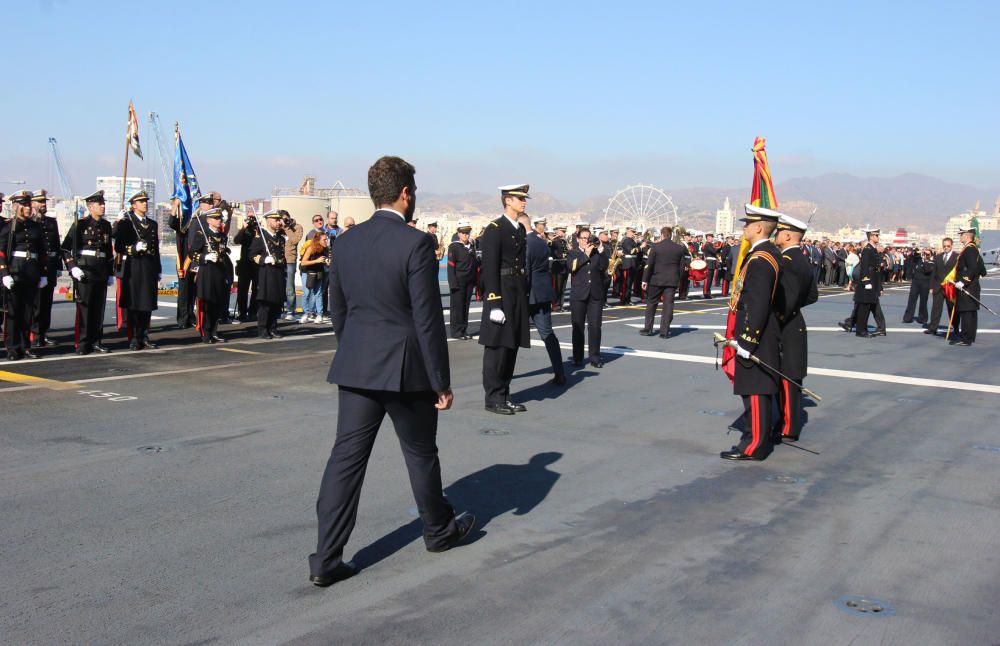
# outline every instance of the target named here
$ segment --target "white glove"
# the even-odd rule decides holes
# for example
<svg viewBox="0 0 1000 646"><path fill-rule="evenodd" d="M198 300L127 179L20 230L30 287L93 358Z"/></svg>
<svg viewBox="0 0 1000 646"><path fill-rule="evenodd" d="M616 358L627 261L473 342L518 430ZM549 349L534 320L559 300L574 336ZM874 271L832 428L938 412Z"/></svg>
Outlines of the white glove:
<svg viewBox="0 0 1000 646"><path fill-rule="evenodd" d="M46 287L48 283L48 281L47 277L43 276L44 277L41 277L39 281L39 285L38 285L40 289Z"/></svg>
<svg viewBox="0 0 1000 646"><path fill-rule="evenodd" d="M960 290L964 288L964 282L960 281L956 281L958 282L955 282L955 287Z"/></svg>
<svg viewBox="0 0 1000 646"><path fill-rule="evenodd" d="M137 252L144 251L147 249L147 245L145 241L139 240L134 246L135 251Z"/></svg>
<svg viewBox="0 0 1000 646"><path fill-rule="evenodd" d="M218 261L218 254L214 252L210 252L204 255L204 260L207 262L213 262L213 263Z"/></svg>
<svg viewBox="0 0 1000 646"><path fill-rule="evenodd" d="M493 323L501 325L505 323L506 319L504 312L501 308L495 308L489 313L489 318Z"/></svg>
<svg viewBox="0 0 1000 646"><path fill-rule="evenodd" d="M869 290L873 289L873 287L869 282L869 284L865 284L865 287L863 287L867 290Z"/></svg>
<svg viewBox="0 0 1000 646"><path fill-rule="evenodd" d="M8 289L13 289L14 281L13 277L8 275L3 277L2 282L4 286Z"/></svg>
<svg viewBox="0 0 1000 646"><path fill-rule="evenodd" d="M62 276L63 275L63 271L62 270L58 270L56 273L56 277L58 278Z"/></svg>
<svg viewBox="0 0 1000 646"><path fill-rule="evenodd" d="M115 275L114 277L113 275L108 277L107 285L109 286L113 286L115 282Z"/></svg>
<svg viewBox="0 0 1000 646"><path fill-rule="evenodd" d="M85 275L82 269L78 267L74 267L70 269L70 273L73 278L77 280L83 280Z"/></svg>
<svg viewBox="0 0 1000 646"><path fill-rule="evenodd" d="M273 256L267 255L264 260L264 264L272 265L276 262Z"/></svg>
<svg viewBox="0 0 1000 646"><path fill-rule="evenodd" d="M124 218L127 214L127 210L123 209L119 211L119 212L116 219L120 220Z"/></svg>
<svg viewBox="0 0 1000 646"><path fill-rule="evenodd" d="M741 358L749 360L751 355L751 353L747 350L742 347L737 343L735 346L736 355Z"/></svg>

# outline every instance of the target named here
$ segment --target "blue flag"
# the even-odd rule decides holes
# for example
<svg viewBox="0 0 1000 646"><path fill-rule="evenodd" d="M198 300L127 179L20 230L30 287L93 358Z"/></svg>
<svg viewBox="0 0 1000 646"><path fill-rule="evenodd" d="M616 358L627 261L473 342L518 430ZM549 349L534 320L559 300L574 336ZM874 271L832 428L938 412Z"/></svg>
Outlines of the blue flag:
<svg viewBox="0 0 1000 646"><path fill-rule="evenodd" d="M195 209L195 203L201 196L200 186L180 135L178 127L175 131L175 154L173 174L174 189L172 198L179 200L181 212L181 230L186 231L190 223L192 215Z"/></svg>

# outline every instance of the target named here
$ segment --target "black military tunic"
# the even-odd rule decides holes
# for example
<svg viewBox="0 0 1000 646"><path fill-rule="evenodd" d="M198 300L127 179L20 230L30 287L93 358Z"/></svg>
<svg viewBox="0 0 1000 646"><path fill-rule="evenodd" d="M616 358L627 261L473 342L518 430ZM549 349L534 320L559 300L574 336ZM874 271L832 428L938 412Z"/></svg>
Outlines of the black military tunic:
<svg viewBox="0 0 1000 646"><path fill-rule="evenodd" d="M740 346L773 368L779 365L780 330L773 306L773 300L777 291L780 262L780 253L775 245L767 239L753 246L742 269L738 284L736 315L734 334ZM751 361L735 356L734 393L743 397L747 425L740 442L734 449L746 455L761 458L766 457L772 450L770 418L771 397L779 391L778 378L768 370Z"/></svg>
<svg viewBox="0 0 1000 646"><path fill-rule="evenodd" d="M481 275L484 298L479 343L484 346L483 373L486 406L503 405L509 400L509 386L513 375L518 347L530 347L529 317L525 278L526 230L521 224L514 224L505 216L501 216L488 225L479 240L482 253ZM490 312L499 308L504 312L505 322L501 324L490 321Z"/></svg>
<svg viewBox="0 0 1000 646"><path fill-rule="evenodd" d="M623 254L621 263L622 277L621 290L619 294L620 303L627 305L631 303L631 298L633 293L637 275L641 277L641 273L637 274L637 254L639 245L635 240L627 236L621 241L620 248Z"/></svg>
<svg viewBox="0 0 1000 646"><path fill-rule="evenodd" d="M970 344L975 341L978 325L978 312L980 305L976 301L981 299L981 286L979 278L988 275L981 255L975 244L969 243L962 250L956 263L956 282L964 283L963 290L956 290L957 294L955 304L956 315L959 320L960 341L964 344Z"/></svg>
<svg viewBox="0 0 1000 646"><path fill-rule="evenodd" d="M12 288L0 287L4 297L5 324L4 335L8 359L17 360L30 353L30 334L36 299L38 295L40 279L45 275L44 269L47 265L47 253L44 230L39 222L30 218L22 220L15 217L0 225L0 278L11 277L14 281Z"/></svg>
<svg viewBox="0 0 1000 646"><path fill-rule="evenodd" d="M571 250L568 259L568 266L572 279L570 294L573 358L574 363L578 365L583 361L584 349L584 330L586 326L589 358L592 362L601 362L600 351L603 301L605 291L603 282L608 266L608 255L600 252L594 247L589 256L580 249Z"/></svg>
<svg viewBox="0 0 1000 646"><path fill-rule="evenodd" d="M72 274L74 268L79 268L84 274L82 280L73 279L73 292L76 305L75 346L85 353L102 341L108 282L113 276L112 224L105 219L95 219L89 215L73 223L61 246L66 265Z"/></svg>
<svg viewBox="0 0 1000 646"><path fill-rule="evenodd" d="M214 231L206 225L203 230L200 226L189 230L187 255L191 260L191 268L195 275L194 279L196 302L196 326L205 342L214 342L220 339L217 333L219 320L229 308L230 285L228 281L228 269L225 264L225 259L231 252L226 244L226 236L221 230ZM214 258L210 259L210 254L214 254Z"/></svg>
<svg viewBox="0 0 1000 646"><path fill-rule="evenodd" d="M182 218L175 213L169 217L168 226L175 231L175 235L177 254L176 262L181 271L177 271L178 279L178 287L176 321L179 328L189 328L195 325L194 300L194 274L192 270L196 265L195 261L187 263L189 243L192 232L192 226L197 226L194 219L197 215L197 210L189 221L189 226L185 229L182 225ZM184 268L186 263L188 265L185 272Z"/></svg>
<svg viewBox="0 0 1000 646"><path fill-rule="evenodd" d="M149 344L149 325L151 314L158 306L158 284L161 270L157 222L148 217L140 218L131 210L113 226L115 252L124 258L119 271L118 300L119 308L127 310L127 337L141 344ZM137 245L142 241L146 248L140 250Z"/></svg>
<svg viewBox="0 0 1000 646"><path fill-rule="evenodd" d="M38 220L43 228L47 253L47 262L42 272L47 278L47 285L39 289L39 293L36 301L31 333L32 342L37 346L45 345L48 331L51 325L51 316L54 293L59 272L63 269L62 257L58 250L60 246L60 238L57 220L53 217L42 215Z"/></svg>
<svg viewBox="0 0 1000 646"><path fill-rule="evenodd" d="M878 305L882 287L882 269L881 256L877 251L874 246L869 243L863 248L858 265L860 278L855 284L854 301L859 305L855 321L857 336L868 336L867 323L870 312Z"/></svg>
<svg viewBox="0 0 1000 646"><path fill-rule="evenodd" d="M706 263L706 278L703 285L703 298L711 298L711 288L715 281L719 264L718 251L714 246L713 242L705 242L701 248L701 254Z"/></svg>
<svg viewBox="0 0 1000 646"><path fill-rule="evenodd" d="M266 338L277 336L277 321L285 299L286 261L284 253L285 239L283 232L272 233L261 227L259 236L253 239L250 246L250 257L258 267L257 282L258 282L257 307L258 336ZM266 261L268 257L273 258L273 264Z"/></svg>
<svg viewBox="0 0 1000 646"><path fill-rule="evenodd" d="M800 384L807 373L808 350L807 345L807 326L800 309L818 301L818 291L809 260L802 254L799 245L794 245L782 250L778 287L774 302L774 308L779 325L780 337L780 371ZM800 435L802 398L801 389L786 379L781 379L778 395L779 409L779 433L783 439L796 441Z"/></svg>
<svg viewBox="0 0 1000 646"><path fill-rule="evenodd" d="M450 326L451 337L460 338L468 336L467 328L469 307L472 295L476 285L478 262L475 251L471 243L465 245L458 241L454 241L449 245L447 255L447 273L450 296Z"/></svg>
<svg viewBox="0 0 1000 646"><path fill-rule="evenodd" d="M240 246L241 253L235 268L237 283L236 308L239 319L243 321L255 318L257 307L256 301L258 288L257 283L258 266L253 260L250 250L253 240L259 236L257 218L247 218L243 228L239 229L233 237L233 242Z"/></svg>
<svg viewBox="0 0 1000 646"><path fill-rule="evenodd" d="M568 255L569 248L566 239L557 237L549 243L552 260L551 272L553 277L554 299L552 306L555 311L560 311L563 307L563 300L568 277L568 272L566 260Z"/></svg>

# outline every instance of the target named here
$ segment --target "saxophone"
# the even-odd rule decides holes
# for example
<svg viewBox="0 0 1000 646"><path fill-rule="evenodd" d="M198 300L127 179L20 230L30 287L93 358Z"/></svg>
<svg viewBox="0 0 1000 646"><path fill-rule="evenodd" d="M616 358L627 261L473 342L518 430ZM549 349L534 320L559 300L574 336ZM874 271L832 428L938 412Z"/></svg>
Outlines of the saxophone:
<svg viewBox="0 0 1000 646"><path fill-rule="evenodd" d="M446 252L446 250L441 238L435 235L435 238L438 242L435 253L436 258L437 262L442 260Z"/></svg>
<svg viewBox="0 0 1000 646"><path fill-rule="evenodd" d="M610 277L613 277L617 269L622 263L621 253L618 248L619 244L617 240L611 244L611 256L606 274Z"/></svg>

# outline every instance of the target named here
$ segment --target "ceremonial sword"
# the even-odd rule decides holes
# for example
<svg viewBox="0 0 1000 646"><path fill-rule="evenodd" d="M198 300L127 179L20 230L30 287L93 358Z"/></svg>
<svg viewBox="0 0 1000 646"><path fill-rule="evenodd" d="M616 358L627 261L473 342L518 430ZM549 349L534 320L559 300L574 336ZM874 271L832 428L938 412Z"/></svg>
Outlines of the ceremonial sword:
<svg viewBox="0 0 1000 646"><path fill-rule="evenodd" d="M980 300L974 296L969 293L964 287L958 287L953 280L951 284L955 286L955 287L976 303L984 308L988 311L995 316L1000 316L997 312L993 311L990 307L986 305Z"/></svg>
<svg viewBox="0 0 1000 646"><path fill-rule="evenodd" d="M777 369L753 355L748 358L754 363L768 370L797 387L806 395L818 402L823 400L820 396L800 383L792 379ZM735 339L728 339L717 332L713 334L714 338L713 344L717 347L721 344L727 346L733 347L735 349L738 345Z"/></svg>

